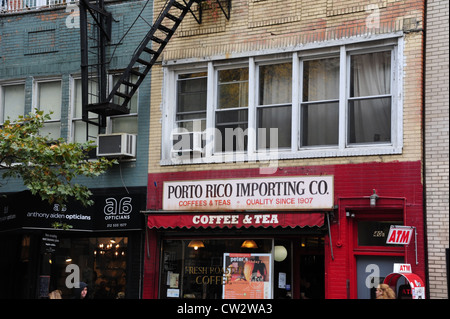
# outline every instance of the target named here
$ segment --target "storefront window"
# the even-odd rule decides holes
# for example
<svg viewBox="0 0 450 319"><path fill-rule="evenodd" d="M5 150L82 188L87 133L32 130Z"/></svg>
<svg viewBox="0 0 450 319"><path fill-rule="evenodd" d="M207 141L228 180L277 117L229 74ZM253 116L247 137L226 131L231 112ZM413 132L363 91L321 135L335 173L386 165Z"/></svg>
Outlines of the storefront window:
<svg viewBox="0 0 450 319"><path fill-rule="evenodd" d="M249 240L243 239L225 239L165 240L163 244L163 252L161 266L160 298L216 299L229 298L271 298L271 292L272 239L259 239ZM244 291L242 287L245 283L248 289Z"/></svg>
<svg viewBox="0 0 450 319"><path fill-rule="evenodd" d="M249 238L229 239L196 238L188 239L169 239L163 240L162 247L159 298L194 299L277 299L304 298L324 298L324 278L323 237L305 236L300 238L275 238L253 239Z"/></svg>
<svg viewBox="0 0 450 319"><path fill-rule="evenodd" d="M67 265L74 265L77 270L79 269L79 280L88 284L88 294L86 298L93 299L113 299L125 297L126 289L127 253L128 237L92 237L90 238L58 238L58 244L54 253L44 253L42 272L43 276L48 275L50 279L49 286L49 291L60 289L64 300L72 297L72 289L67 287L66 281L69 275L77 275L74 271L67 272ZM70 277L69 281L73 281Z"/></svg>

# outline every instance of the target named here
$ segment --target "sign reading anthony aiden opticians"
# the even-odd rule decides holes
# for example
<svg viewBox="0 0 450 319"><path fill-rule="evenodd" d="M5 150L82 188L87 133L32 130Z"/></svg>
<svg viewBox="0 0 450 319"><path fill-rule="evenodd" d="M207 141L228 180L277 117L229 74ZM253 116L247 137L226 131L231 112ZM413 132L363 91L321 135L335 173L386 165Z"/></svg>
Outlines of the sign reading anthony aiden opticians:
<svg viewBox="0 0 450 319"><path fill-rule="evenodd" d="M334 205L334 183L333 176L296 176L294 177L254 178L244 179L232 179L189 181L176 181L164 182L163 199L163 210L176 211L212 211L235 210L297 210L332 209Z"/></svg>

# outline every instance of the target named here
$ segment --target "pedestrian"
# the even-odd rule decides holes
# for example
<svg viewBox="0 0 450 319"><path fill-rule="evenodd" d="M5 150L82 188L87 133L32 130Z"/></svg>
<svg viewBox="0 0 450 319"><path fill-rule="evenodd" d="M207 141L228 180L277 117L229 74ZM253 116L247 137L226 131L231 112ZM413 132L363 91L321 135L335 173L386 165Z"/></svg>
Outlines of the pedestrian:
<svg viewBox="0 0 450 319"><path fill-rule="evenodd" d="M82 282L80 282L78 286L78 288L74 288L73 295L72 299L85 299L88 292L88 286L86 283Z"/></svg>
<svg viewBox="0 0 450 319"><path fill-rule="evenodd" d="M390 286L386 284L379 284L376 290L376 299L396 299L395 293L391 287L390 289Z"/></svg>

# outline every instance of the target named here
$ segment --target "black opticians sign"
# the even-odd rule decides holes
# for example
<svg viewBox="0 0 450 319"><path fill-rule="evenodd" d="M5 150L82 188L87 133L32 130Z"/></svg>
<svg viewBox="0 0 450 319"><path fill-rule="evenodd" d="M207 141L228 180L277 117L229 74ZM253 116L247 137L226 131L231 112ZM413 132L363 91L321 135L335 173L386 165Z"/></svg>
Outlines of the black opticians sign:
<svg viewBox="0 0 450 319"><path fill-rule="evenodd" d="M22 228L39 229L53 229L52 225L56 222L71 225L73 230L100 231L117 230L126 230L143 229L143 217L139 210L145 209L145 192L133 194L121 194L107 195L95 195L91 198L94 200L94 205L86 207L75 201L69 201L67 205L63 206L57 204L51 205L41 200L37 196L33 196L29 191L26 191L10 195L0 200L0 230L6 230Z"/></svg>

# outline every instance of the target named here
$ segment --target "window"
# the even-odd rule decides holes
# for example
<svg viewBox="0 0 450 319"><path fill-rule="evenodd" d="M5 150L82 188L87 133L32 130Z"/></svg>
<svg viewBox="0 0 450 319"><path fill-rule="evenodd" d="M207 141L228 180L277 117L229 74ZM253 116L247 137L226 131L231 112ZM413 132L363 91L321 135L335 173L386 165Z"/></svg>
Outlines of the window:
<svg viewBox="0 0 450 319"><path fill-rule="evenodd" d="M258 106L257 114L258 144L258 149L275 148L291 148L291 140L292 92L292 63L282 63L273 65L263 65L259 67Z"/></svg>
<svg viewBox="0 0 450 319"><path fill-rule="evenodd" d="M53 139L57 139L61 137L61 101L62 97L61 82L60 80L52 80L48 81L36 82L36 89L35 108L46 113L54 112L50 115L52 120L46 122L44 126L40 131L40 135L47 135Z"/></svg>
<svg viewBox="0 0 450 319"><path fill-rule="evenodd" d="M8 84L0 86L0 124L9 119L12 121L13 120L17 119L19 115L24 115L25 109L25 84Z"/></svg>
<svg viewBox="0 0 450 319"><path fill-rule="evenodd" d="M215 150L219 152L223 151L227 152L234 151L243 151L247 149L247 138L245 132L248 127L248 88L249 79L248 68L236 68L238 69L218 70L217 98L216 121L216 127L219 138L216 138Z"/></svg>
<svg viewBox="0 0 450 319"><path fill-rule="evenodd" d="M348 139L350 144L355 143L391 143L391 137L391 50L382 52L354 55L351 56L350 92L349 102L349 134Z"/></svg>
<svg viewBox="0 0 450 319"><path fill-rule="evenodd" d="M206 129L207 79L207 72L199 72L201 73L179 74L177 82L177 105L176 116L177 126L180 128L184 128L190 132L197 131L202 131Z"/></svg>
<svg viewBox="0 0 450 319"><path fill-rule="evenodd" d="M301 147L338 145L339 129L339 58L322 59L303 61L303 80L301 114Z"/></svg>
<svg viewBox="0 0 450 319"><path fill-rule="evenodd" d="M114 116L110 117L110 120L108 124L108 133L123 133L138 134L138 90L133 96L129 102L130 113L126 115ZM111 88L119 79L120 74L112 74L109 78L110 82L109 84ZM120 104L123 102L123 98L115 96L114 103ZM137 77L132 75L130 80L133 84L137 82ZM122 85L121 89L118 90L124 93L125 89L122 88L126 85Z"/></svg>
<svg viewBox="0 0 450 319"><path fill-rule="evenodd" d="M72 95L71 99L72 115L72 130L71 135L72 141L79 142L85 142L88 140L96 140L98 133L98 126L91 124L87 124L82 119L82 107L81 84L81 78L74 78L72 82ZM114 116L108 118L106 132L109 133L124 133L137 134L138 128L137 118L138 110L138 92L136 92L129 103L130 109L130 113L126 115ZM98 122L98 115L93 113L89 112L89 120L93 122ZM111 87L119 77L118 75L109 75L110 87ZM89 95L90 103L97 103L98 96L94 94ZM95 82L90 81L91 91L95 90ZM115 97L114 103L121 103L122 99L123 98ZM132 79L133 83L136 82L136 79Z"/></svg>
<svg viewBox="0 0 450 319"><path fill-rule="evenodd" d="M173 144L168 140L175 129L184 128L193 132L195 123L197 130L204 132L201 156L186 158L176 163L193 163L230 161L243 161L340 156L355 156L393 154L401 154L403 144L402 133L402 95L397 93L401 88L402 65L398 61L402 58L403 39L394 38L386 40L367 43L351 43L325 49L317 48L313 50L243 58L192 64L180 62L168 63L166 71L163 125L162 164L173 165L175 157L170 148Z"/></svg>
<svg viewBox="0 0 450 319"><path fill-rule="evenodd" d="M74 79L73 82L72 108L72 141L82 143L86 142L88 140L96 140L98 133L98 127L92 124L88 124L88 128L86 123L82 121L82 107L81 84L81 79ZM89 120L97 123L98 116L92 113L89 113Z"/></svg>

